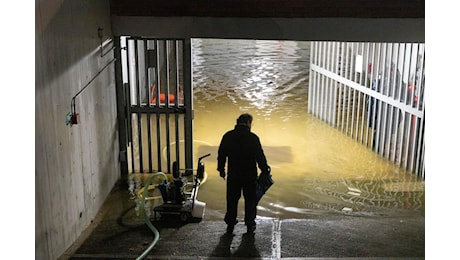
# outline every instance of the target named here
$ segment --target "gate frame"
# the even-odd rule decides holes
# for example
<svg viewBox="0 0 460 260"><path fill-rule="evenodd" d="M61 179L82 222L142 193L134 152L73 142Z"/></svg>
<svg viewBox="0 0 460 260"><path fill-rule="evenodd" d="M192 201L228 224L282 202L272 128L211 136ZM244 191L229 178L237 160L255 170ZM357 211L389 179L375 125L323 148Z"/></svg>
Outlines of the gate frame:
<svg viewBox="0 0 460 260"><path fill-rule="evenodd" d="M115 53L117 59L115 72L116 78L117 112L119 135L120 144L119 149L120 156L119 160L122 165L121 170L121 175L126 176L129 174L128 145L133 142L132 137L131 115L136 114L140 115L147 114L156 114L158 119L160 115L173 115L184 114L183 124L184 136L184 163L186 172L193 171L193 118L194 120L193 105L192 70L191 51L191 38L183 38L171 39L147 37L125 36L119 36L115 38L115 43L117 47ZM177 41L182 42L182 53L176 52L177 55L182 55L182 65L183 73L182 75L183 105L179 106L171 106L168 100L166 106L153 106L149 103L145 106L131 104L130 89L131 89L129 76L126 84L123 79L123 58L128 57L128 46L122 47L121 45L122 37L126 37L126 43L130 40L139 41ZM160 166L156 169L149 168L149 172L163 171L160 160L159 162ZM145 62L145 68L137 68L136 73L141 69L148 69L148 62ZM179 160L181 156L176 148L176 159ZM167 171L171 172L171 165L169 162L167 166ZM144 167L140 167L140 173L146 172ZM176 136L176 145L179 146L178 134ZM159 159L161 156L161 149L158 149ZM129 73L129 64L126 69ZM123 51L127 51L123 57ZM149 142L149 150L152 143ZM134 160L130 163L134 166ZM176 116L176 127L178 121ZM168 158L171 156L168 151ZM169 136L169 127L167 135ZM139 157L143 156L140 153ZM136 60L136 67L138 63Z"/></svg>

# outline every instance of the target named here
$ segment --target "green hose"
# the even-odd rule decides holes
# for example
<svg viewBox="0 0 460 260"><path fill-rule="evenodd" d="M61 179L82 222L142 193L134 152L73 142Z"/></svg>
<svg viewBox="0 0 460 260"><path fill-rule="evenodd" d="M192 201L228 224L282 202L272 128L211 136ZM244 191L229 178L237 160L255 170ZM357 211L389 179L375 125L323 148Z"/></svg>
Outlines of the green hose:
<svg viewBox="0 0 460 260"><path fill-rule="evenodd" d="M147 181L144 187L145 187L143 193L141 202L140 206L143 213L144 214L145 222L150 229L151 229L154 234L154 239L150 245L137 259L143 259L153 248L157 242L159 238L159 234L158 230L154 227L150 220L150 219L145 210L145 199L147 195L148 189L148 188L153 181L153 179L160 176L164 178L167 182L168 179L167 176L163 173L162 172L158 172L158 173L153 174L153 176L149 179Z"/></svg>

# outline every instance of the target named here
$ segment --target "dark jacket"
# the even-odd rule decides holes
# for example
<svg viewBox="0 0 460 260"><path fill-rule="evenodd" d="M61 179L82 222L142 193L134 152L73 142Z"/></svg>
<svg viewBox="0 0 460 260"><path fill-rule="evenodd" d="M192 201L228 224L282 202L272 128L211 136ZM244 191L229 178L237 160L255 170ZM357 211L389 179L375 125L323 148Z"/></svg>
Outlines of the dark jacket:
<svg viewBox="0 0 460 260"><path fill-rule="evenodd" d="M227 132L222 138L218 151L218 161L217 170L220 172L225 170L225 165L228 158L228 168L227 173L229 177L237 177L251 179L257 179L257 165L262 172L268 171L269 167L259 139L257 135L251 132L249 128L245 125L236 125L234 129Z"/></svg>

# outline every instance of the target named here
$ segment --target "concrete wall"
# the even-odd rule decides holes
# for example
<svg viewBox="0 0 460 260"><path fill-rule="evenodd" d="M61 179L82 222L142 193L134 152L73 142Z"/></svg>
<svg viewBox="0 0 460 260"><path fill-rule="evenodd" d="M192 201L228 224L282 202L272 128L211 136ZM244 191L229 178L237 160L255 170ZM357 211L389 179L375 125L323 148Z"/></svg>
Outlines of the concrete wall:
<svg viewBox="0 0 460 260"><path fill-rule="evenodd" d="M35 132L35 251L36 259L56 259L73 243L94 218L109 193L120 176L118 157L118 133L117 129L114 63L103 69L113 58L112 52L102 57L100 53L100 40L98 36L98 28L104 28L104 40L111 37L109 0L36 0L35 13ZM80 116L80 123L75 125L66 125L66 115L71 109L71 99L94 78L94 80L76 99L76 111Z"/></svg>

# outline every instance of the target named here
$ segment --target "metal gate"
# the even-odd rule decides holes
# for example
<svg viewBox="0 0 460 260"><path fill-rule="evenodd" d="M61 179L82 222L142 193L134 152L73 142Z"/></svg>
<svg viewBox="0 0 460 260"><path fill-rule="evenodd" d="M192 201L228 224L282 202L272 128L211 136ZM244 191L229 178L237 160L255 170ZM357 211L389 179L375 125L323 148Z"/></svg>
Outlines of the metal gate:
<svg viewBox="0 0 460 260"><path fill-rule="evenodd" d="M193 170L193 111L191 77L191 48L190 39L158 39L127 37L121 37L121 48L126 52L122 56L122 67L125 96L127 120L127 148L128 173L163 172L172 173L172 165L175 161L180 169Z"/></svg>
<svg viewBox="0 0 460 260"><path fill-rule="evenodd" d="M421 43L373 43L339 42L313 42L311 50L310 80L308 102L308 111L381 155L424 179L425 175L424 161L425 149L424 135L425 125L425 104L424 100L425 80L425 45Z"/></svg>

